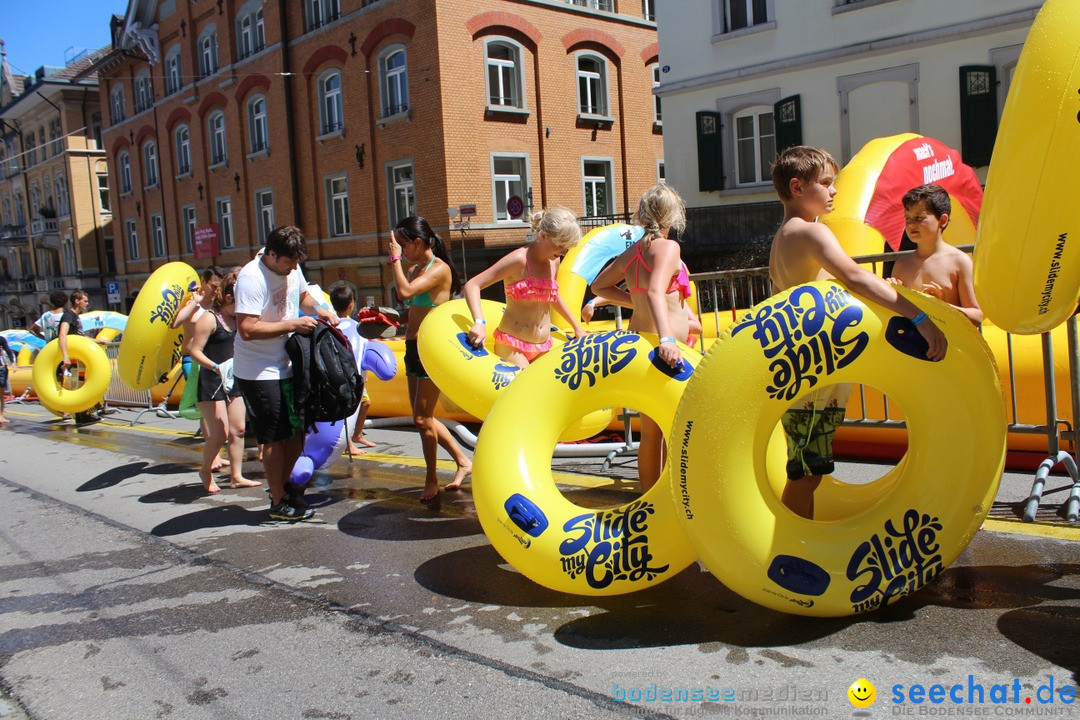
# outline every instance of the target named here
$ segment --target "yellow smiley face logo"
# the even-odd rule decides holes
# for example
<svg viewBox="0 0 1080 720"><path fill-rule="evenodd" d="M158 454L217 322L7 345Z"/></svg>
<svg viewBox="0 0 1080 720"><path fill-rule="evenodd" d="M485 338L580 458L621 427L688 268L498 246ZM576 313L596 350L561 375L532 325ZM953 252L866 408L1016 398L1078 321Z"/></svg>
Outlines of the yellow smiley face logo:
<svg viewBox="0 0 1080 720"><path fill-rule="evenodd" d="M851 685L848 690L848 698L852 705L857 708L867 708L873 704L876 698L876 689L874 685L864 678L860 678Z"/></svg>

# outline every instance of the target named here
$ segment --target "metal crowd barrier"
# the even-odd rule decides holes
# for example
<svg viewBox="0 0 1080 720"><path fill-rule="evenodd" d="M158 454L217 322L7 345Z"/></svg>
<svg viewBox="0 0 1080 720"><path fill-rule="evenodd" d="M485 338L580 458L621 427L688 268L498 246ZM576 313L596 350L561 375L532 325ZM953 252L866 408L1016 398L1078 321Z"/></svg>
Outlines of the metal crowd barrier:
<svg viewBox="0 0 1080 720"><path fill-rule="evenodd" d="M134 390L122 382L116 369L116 363L120 343L108 343L103 346L113 368L111 380L104 399L106 407L113 406L120 406L133 409L138 409L138 414L130 421L132 426L136 424L144 414L153 413L159 417L176 419L178 415L168 410L167 405L168 396L159 403L154 403L151 390Z"/></svg>
<svg viewBox="0 0 1080 720"><path fill-rule="evenodd" d="M1075 314L1067 323L1069 349L1068 362L1073 417L1067 419L1059 417L1054 370L1053 340L1050 333L1041 334L1043 379L1045 395L1045 421L1033 423L1018 422L1017 388L1012 334L1006 334L1007 368L1001 369L1011 391L1009 399L1012 420L1008 426L1008 433L1034 434L1046 436L1048 455L1038 466L1030 495L1025 502L1023 519L1028 522L1033 521L1041 501L1046 479L1055 466L1061 464L1073 482L1069 497L1064 501L1064 515L1069 522L1076 522L1080 513L1080 473L1077 459L1078 431L1080 424L1080 342L1078 338L1077 319ZM702 324L712 322L718 337L722 332L721 318L729 313L733 322L738 312L754 305L772 294L767 267L693 274L690 278L696 283ZM890 400L882 395L881 419L868 416L868 391L861 384L851 398L858 397L861 404L861 417L844 419L843 426L883 429L907 428L905 421L890 416ZM878 263L892 262L912 251L855 257L855 261L878 274ZM1061 449L1062 438L1068 442L1069 450ZM880 391L872 388L871 395L881 396ZM972 246L960 246L969 253Z"/></svg>

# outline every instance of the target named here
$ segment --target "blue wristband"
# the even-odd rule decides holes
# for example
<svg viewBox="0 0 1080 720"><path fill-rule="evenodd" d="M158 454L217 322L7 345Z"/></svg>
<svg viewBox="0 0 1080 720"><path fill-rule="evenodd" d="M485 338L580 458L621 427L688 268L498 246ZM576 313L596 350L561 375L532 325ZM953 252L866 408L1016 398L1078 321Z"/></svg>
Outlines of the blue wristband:
<svg viewBox="0 0 1080 720"><path fill-rule="evenodd" d="M677 342L675 338L668 336L664 336L666 337L661 337L659 341L659 344L663 344L667 342L675 343Z"/></svg>
<svg viewBox="0 0 1080 720"><path fill-rule="evenodd" d="M911 320L912 325L916 327L922 323L927 320L927 315L925 312L921 312L913 318Z"/></svg>
<svg viewBox="0 0 1080 720"><path fill-rule="evenodd" d="M474 317L474 324L479 324L486 325L486 320L482 318L478 319Z"/></svg>
<svg viewBox="0 0 1080 720"><path fill-rule="evenodd" d="M595 303L597 298L595 296L588 301L587 301L586 305L593 306L594 306Z"/></svg>

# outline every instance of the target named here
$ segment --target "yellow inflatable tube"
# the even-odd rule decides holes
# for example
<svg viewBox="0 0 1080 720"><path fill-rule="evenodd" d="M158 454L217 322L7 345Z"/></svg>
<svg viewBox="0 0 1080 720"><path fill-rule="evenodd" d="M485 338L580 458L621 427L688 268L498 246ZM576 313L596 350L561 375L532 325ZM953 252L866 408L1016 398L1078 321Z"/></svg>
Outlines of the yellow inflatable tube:
<svg viewBox="0 0 1080 720"><path fill-rule="evenodd" d="M498 397L521 372L521 368L500 358L494 351L493 333L489 331L484 348L474 349L466 340L473 323L472 315L465 300L454 300L438 306L424 318L418 333L418 348L425 369L443 394L467 412L479 418L485 418ZM569 425L560 437L567 442L592 437L606 428L613 418L613 411L609 408L593 412ZM482 312L494 329L506 308L502 303L482 300ZM561 332L552 331L552 353L557 353L568 337ZM539 395L531 400L532 405L544 401Z"/></svg>
<svg viewBox="0 0 1080 720"><path fill-rule="evenodd" d="M160 267L152 273L139 293L131 310L118 352L117 367L121 380L132 389L143 390L151 388L179 361L184 340L182 328L173 329L171 325L186 297L198 287L198 276L190 266L182 262L171 262Z"/></svg>
<svg viewBox="0 0 1080 720"><path fill-rule="evenodd" d="M713 346L690 381L676 415L668 449L680 461L672 484L682 526L702 561L723 584L748 599L775 610L814 616L841 616L872 611L912 593L939 574L964 549L984 519L995 495L1005 457L1006 418L998 371L989 350L972 324L953 308L926 296L901 289L902 293L931 317L950 339L946 358L937 364L925 359L925 343L909 321L861 301L836 282L820 281L788 290L754 307ZM908 422L909 449L901 464L883 478L859 488L826 479L815 495L815 520L799 518L781 503L778 491L786 482L784 455L777 455L776 428L786 410L815 390L839 383L865 383L879 388L902 407Z"/></svg>
<svg viewBox="0 0 1080 720"><path fill-rule="evenodd" d="M407 380L404 370L404 355L405 351L403 338L393 338L386 340L369 340L369 342L384 342L394 354L399 371L391 380L382 381L373 374L369 372L365 388L371 400L368 416L372 418L387 417L412 417L412 409L409 397ZM435 417L469 423L477 423L480 419L458 406L442 392L436 406Z"/></svg>
<svg viewBox="0 0 1080 720"><path fill-rule="evenodd" d="M1009 90L986 182L985 207L980 223L974 259L974 283L976 296L987 317L1006 331L1023 334L1043 333L1062 323L1076 310L1080 291L1080 215L1077 211L1074 179L1080 151L1080 45L1075 37L1080 26L1080 4L1072 0L1046 0L1030 29Z"/></svg>
<svg viewBox="0 0 1080 720"><path fill-rule="evenodd" d="M63 358L58 340L51 341L39 351L33 365L32 376L33 387L41 404L55 414L82 412L92 408L103 400L111 380L111 366L104 349L94 341L83 336L69 335L67 339L68 357L80 363L85 367L85 380L79 388L73 390L65 388L57 379L56 373Z"/></svg>
<svg viewBox="0 0 1080 720"><path fill-rule="evenodd" d="M473 497L478 516L490 542L506 561L535 582L557 591L587 595L613 595L636 591L670 578L693 562L694 553L680 529L669 485L670 475L667 467L654 487L639 498L615 508L600 510L577 506L560 493L551 474L551 454L560 433L585 411L601 407L627 406L643 412L668 431L676 407L697 362L696 354L683 347L684 367L676 373L655 357L657 337L616 330L572 340L528 366L497 400L481 430L474 458Z"/></svg>
<svg viewBox="0 0 1080 720"><path fill-rule="evenodd" d="M875 139L865 144L839 173L835 181L836 193L833 210L818 219L832 230L849 256L880 254L885 251L885 242L889 241L898 247L903 231L901 224L895 237L885 238L877 227L867 222L868 212L874 217L871 206L887 200L894 206L899 205L904 192L924 183L925 175L919 174L919 162L907 156L900 158L895 166L888 166L893 154L914 140L925 141L928 152L946 155L948 150L937 141L914 133L903 134ZM975 224L959 199L950 193L952 208L948 230L943 236L945 241L953 245L966 245L974 242L976 235ZM974 171L960 164L957 156L955 165L949 158L949 167L954 168L954 174L966 178L969 184L974 182ZM889 198L880 197L889 178L882 175L887 169L898 176L894 183L889 184ZM921 162L929 163L934 157L926 157Z"/></svg>

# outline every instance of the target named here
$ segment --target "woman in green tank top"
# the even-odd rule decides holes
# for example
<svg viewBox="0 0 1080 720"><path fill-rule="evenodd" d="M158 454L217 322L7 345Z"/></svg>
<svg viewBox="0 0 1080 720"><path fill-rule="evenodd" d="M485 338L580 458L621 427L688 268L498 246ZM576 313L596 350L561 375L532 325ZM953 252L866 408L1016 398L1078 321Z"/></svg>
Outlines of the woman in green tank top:
<svg viewBox="0 0 1080 720"><path fill-rule="evenodd" d="M460 280L444 243L423 217L411 216L402 220L393 230L389 243L389 262L397 293L408 309L405 366L414 422L420 433L426 465L426 479L421 501L425 502L438 498L439 490L436 468L437 449L440 444L451 456L457 465L454 480L445 487L449 490L457 490L472 470L472 464L443 423L433 417L440 391L424 370L417 348L416 338L421 323L434 306L447 301L460 290ZM408 275L402 267L402 257L411 264Z"/></svg>

